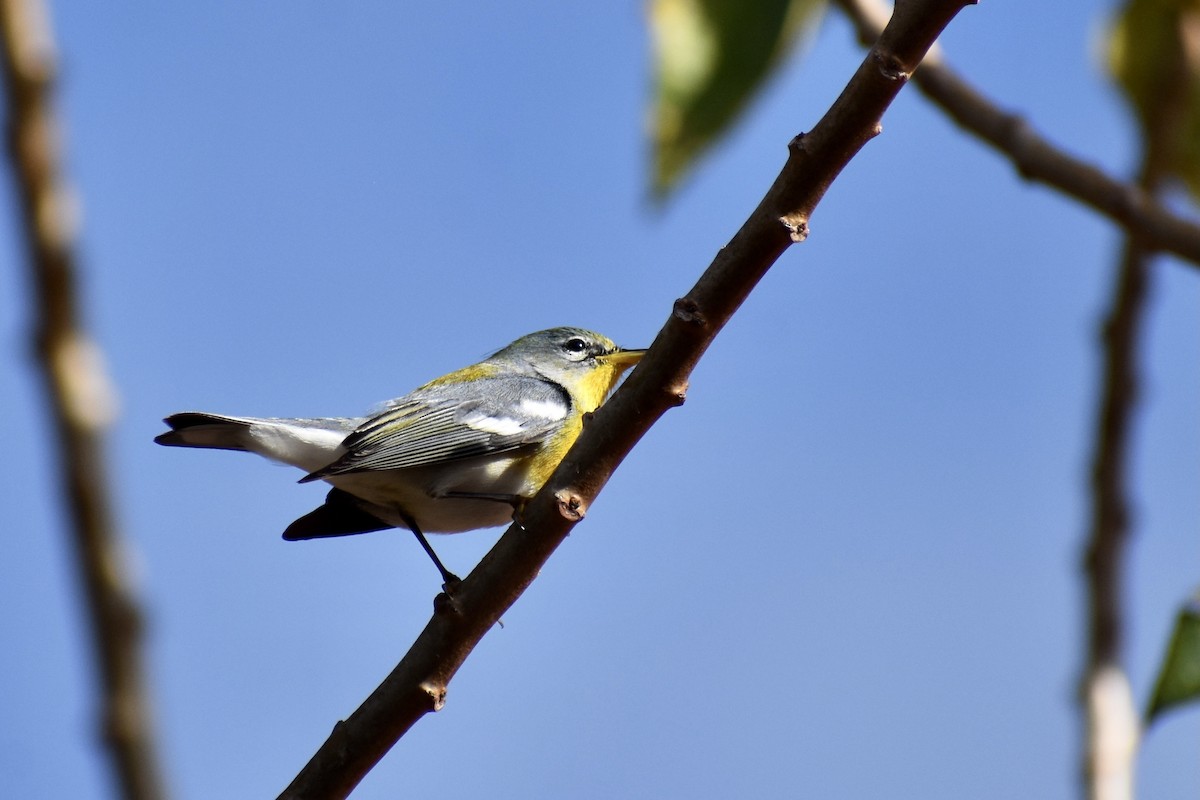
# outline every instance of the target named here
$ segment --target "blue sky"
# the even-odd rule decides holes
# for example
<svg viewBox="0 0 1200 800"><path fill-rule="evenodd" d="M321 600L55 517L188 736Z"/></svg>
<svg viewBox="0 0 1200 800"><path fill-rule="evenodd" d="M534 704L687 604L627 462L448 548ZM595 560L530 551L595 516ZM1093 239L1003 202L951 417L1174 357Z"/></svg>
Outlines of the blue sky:
<svg viewBox="0 0 1200 800"><path fill-rule="evenodd" d="M151 444L165 413L191 409L262 415L353 415L534 330L564 323L594 328L629 346L643 345L760 198L784 160L786 141L818 120L863 56L836 14L753 107L747 120L662 210L647 202L648 38L639 4L351 4L102 5L54 3L69 170L82 197L86 319L107 353L123 410L110 442L121 519L149 614L148 656L166 765L178 798L274 796L399 659L428 617L437 577L408 533L286 544L278 534L324 495L293 472L241 454L170 450ZM1098 358L1096 326L1105 308L1119 233L1075 204L1020 178L908 90L815 213L810 239L783 256L695 371L688 400L649 433L533 586L475 652L451 685L446 710L423 720L361 785L356 799L456 793L494 797L1071 797L1075 788L1082 602L1079 567ZM54 480L52 434L28 356L30 315L10 192L0 194L0 344L7 535L0 538L0 779L14 797L108 798L111 781L94 739L95 682ZM1148 372L1133 458L1137 529L1130 570L1128 667L1143 703L1178 604L1197 585L1200 506L1200 274L1167 258L1157 264L1143 364ZM942 39L948 55L973 81L1056 140L1121 175L1136 162L1130 121L1096 66L1095 45L1107 5L1022 2L967 8ZM1137 780L1146 797L1195 797L1200 712L1171 715L1147 739ZM447 565L465 574L500 531L435 538Z"/></svg>

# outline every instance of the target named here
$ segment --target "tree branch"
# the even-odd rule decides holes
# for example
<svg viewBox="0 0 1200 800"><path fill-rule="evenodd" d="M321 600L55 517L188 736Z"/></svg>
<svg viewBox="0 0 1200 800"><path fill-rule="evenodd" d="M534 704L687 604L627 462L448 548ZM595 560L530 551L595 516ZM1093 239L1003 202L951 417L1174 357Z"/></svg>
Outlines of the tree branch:
<svg viewBox="0 0 1200 800"><path fill-rule="evenodd" d="M968 0L908 0L901 5L836 102L812 130L793 139L784 168L754 212L686 296L679 300L643 361L608 403L598 410L558 469L528 506L519 525L511 527L451 596L437 595L433 617L398 666L347 720L340 723L280 798L343 798L420 717L443 706L448 683L475 645L530 584L543 564L581 518L619 463L658 418L684 400L691 371L716 336L764 274L790 245L807 237L809 217L832 182L860 148L880 131L880 118L937 37Z"/></svg>
<svg viewBox="0 0 1200 800"><path fill-rule="evenodd" d="M1137 353L1149 280L1150 253L1131 237L1124 246L1110 313L1103 326L1104 376L1092 466L1092 517L1084 561L1088 606L1087 653L1080 684L1085 728L1082 773L1086 796L1095 800L1127 800L1133 796L1133 767L1139 739L1139 725L1129 681L1122 666L1124 578L1130 527L1126 472L1133 414L1137 396Z"/></svg>
<svg viewBox="0 0 1200 800"><path fill-rule="evenodd" d="M72 520L79 579L84 585L103 691L103 737L125 799L152 800L165 796L151 732L141 656L141 613L125 578L120 537L113 521L101 438L114 413L115 401L97 345L87 337L79 320L74 249L76 215L71 192L61 174L57 125L50 105L55 59L47 12L37 0L1 0L0 29L9 107L10 156L23 215L38 318L35 343L57 432L62 486Z"/></svg>
<svg viewBox="0 0 1200 800"><path fill-rule="evenodd" d="M1081 678L1081 696L1085 726L1082 766L1085 795L1092 800L1128 800L1133 797L1134 767L1140 736L1140 723L1122 661L1125 627L1124 584L1131 527L1128 468L1139 382L1138 354L1152 277L1152 249L1131 231L1124 244L1114 285L1110 310L1101 328L1104 357L1102 389L1096 423L1091 480L1092 508L1089 536L1083 551L1088 613L1087 651ZM1165 80L1152 105L1140 108L1143 156L1136 184L1148 196L1158 195L1171 171L1190 99L1187 94L1189 68L1181 41L1176 51L1159 54L1175 73L1174 79Z"/></svg>
<svg viewBox="0 0 1200 800"><path fill-rule="evenodd" d="M1150 260L1155 251L1166 251L1200 265L1200 226L1170 212L1155 199L1165 174L1166 148L1179 127L1180 108L1185 99L1166 89L1159 98L1158 120L1143 120L1145 160L1136 183L1124 183L1050 145L1022 117L999 109L942 62L938 54L930 54L916 78L918 87L957 123L1006 154L1023 177L1045 183L1077 199L1123 226L1126 236L1109 314L1103 325L1104 373L1092 466L1092 516L1084 560L1088 603L1087 654L1080 685L1086 726L1082 771L1085 794L1094 800L1123 800L1132 796L1134 763L1140 731L1129 682L1120 661L1124 629L1123 586L1130 527L1126 470L1137 391L1137 355L1150 277ZM835 0L855 25L861 39L869 42L886 11L879 0ZM1168 84L1177 90L1187 84L1182 78Z"/></svg>
<svg viewBox="0 0 1200 800"><path fill-rule="evenodd" d="M1003 110L971 86L935 53L927 58L914 78L919 90L945 111L955 123L984 140L1009 159L1022 177L1052 187L1092 208L1121 226L1147 250L1169 252L1195 265L1200 265L1200 221L1187 219L1170 211L1142 187L1117 180L1096 167L1057 148L1042 136L1020 115ZM886 16L886 7L878 0L834 0L855 26L860 39L865 45L875 40Z"/></svg>

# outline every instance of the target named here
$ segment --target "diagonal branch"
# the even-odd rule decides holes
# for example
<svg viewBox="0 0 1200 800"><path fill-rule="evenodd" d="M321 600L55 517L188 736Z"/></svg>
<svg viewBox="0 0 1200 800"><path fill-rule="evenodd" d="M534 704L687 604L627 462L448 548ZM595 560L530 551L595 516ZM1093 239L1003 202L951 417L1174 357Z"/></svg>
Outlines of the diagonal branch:
<svg viewBox="0 0 1200 800"><path fill-rule="evenodd" d="M85 590L103 691L103 738L113 762L123 798L149 800L165 796L150 726L141 650L141 614L127 581L119 533L113 520L101 438L114 412L113 392L103 368L98 347L88 338L80 323L74 251L75 217L71 193L61 174L56 124L51 107L51 89L56 65L47 12L38 0L1 0L0 27L9 110L10 157L25 224L31 281L37 306L36 348L57 432L62 486L73 524L76 561Z"/></svg>
<svg viewBox="0 0 1200 800"><path fill-rule="evenodd" d="M423 714L443 707L448 683L479 640L532 582L542 565L582 517L615 468L659 417L683 401L691 372L711 342L770 267L790 245L807 237L809 217L829 186L854 155L879 132L881 117L936 38L969 0L909 0L901 5L838 99L814 128L792 140L784 168L756 209L684 298L680 298L645 358L609 402L599 410L547 484L528 505L520 525L512 526L450 597L437 595L432 619L396 668L348 719L340 723L280 798L343 798Z"/></svg>
<svg viewBox="0 0 1200 800"><path fill-rule="evenodd" d="M1200 221L1188 219L1172 212L1141 186L1120 181L1095 166L1062 151L1036 132L1027 120L1019 115L1002 109L975 89L934 53L930 55L914 78L919 90L945 111L955 123L984 140L1010 159L1022 177L1048 185L1092 208L1115 222L1140 241L1144 250L1171 252L1195 266L1200 264ZM887 17L886 8L880 0L834 0L856 27L860 39L865 45L873 42Z"/></svg>

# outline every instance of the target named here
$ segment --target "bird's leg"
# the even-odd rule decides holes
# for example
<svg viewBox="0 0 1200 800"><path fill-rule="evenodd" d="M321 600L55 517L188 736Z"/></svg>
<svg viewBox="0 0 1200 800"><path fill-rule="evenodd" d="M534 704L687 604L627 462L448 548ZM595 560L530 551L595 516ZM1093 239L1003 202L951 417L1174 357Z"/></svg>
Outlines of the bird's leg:
<svg viewBox="0 0 1200 800"><path fill-rule="evenodd" d="M446 568L438 557L414 519L407 514L401 511L400 516L413 533L440 573L443 580L443 589L448 593L452 593L453 589L461 583L461 579Z"/></svg>
<svg viewBox="0 0 1200 800"><path fill-rule="evenodd" d="M513 509L513 523L523 532L526 530L523 522L523 513L529 499L525 497L515 496L512 503Z"/></svg>

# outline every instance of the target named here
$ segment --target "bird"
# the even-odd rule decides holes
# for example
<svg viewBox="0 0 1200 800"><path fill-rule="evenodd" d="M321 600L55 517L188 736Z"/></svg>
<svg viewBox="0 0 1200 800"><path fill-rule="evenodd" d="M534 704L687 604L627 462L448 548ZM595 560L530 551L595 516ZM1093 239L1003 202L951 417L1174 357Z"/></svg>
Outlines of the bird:
<svg viewBox="0 0 1200 800"><path fill-rule="evenodd" d="M641 359L646 350L621 348L606 336L577 327L557 327L525 335L483 360L433 380L359 417L265 418L190 411L169 415L164 421L170 429L154 438L159 445L249 452L304 470L300 483L323 481L333 486L322 505L288 525L282 538L291 541L336 537L396 528L411 530L440 573L445 587L455 586L460 580L442 564L424 534L453 533L507 524L547 480L582 430L584 418L602 404L625 372Z"/></svg>

